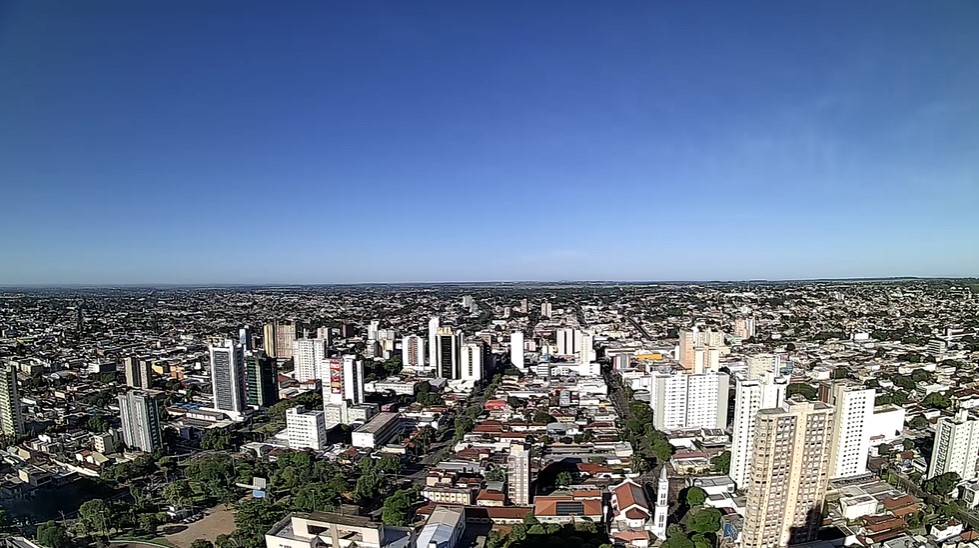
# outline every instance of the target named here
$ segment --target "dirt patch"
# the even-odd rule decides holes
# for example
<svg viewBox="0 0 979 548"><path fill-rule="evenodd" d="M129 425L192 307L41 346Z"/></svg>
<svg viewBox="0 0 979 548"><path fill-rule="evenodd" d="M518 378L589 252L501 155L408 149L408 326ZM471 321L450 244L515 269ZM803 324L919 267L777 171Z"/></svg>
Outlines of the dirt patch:
<svg viewBox="0 0 979 548"><path fill-rule="evenodd" d="M205 517L193 523L180 525L185 529L164 537L177 548L189 548L193 541L197 539L204 539L214 542L219 535L232 533L235 529L233 508L226 509L221 505L205 511Z"/></svg>

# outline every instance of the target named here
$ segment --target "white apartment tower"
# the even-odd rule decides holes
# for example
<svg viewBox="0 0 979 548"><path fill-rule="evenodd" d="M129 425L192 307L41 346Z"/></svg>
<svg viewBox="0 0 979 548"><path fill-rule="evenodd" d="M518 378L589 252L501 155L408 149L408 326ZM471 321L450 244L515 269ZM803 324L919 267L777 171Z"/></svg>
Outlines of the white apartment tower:
<svg viewBox="0 0 979 548"><path fill-rule="evenodd" d="M748 379L762 379L767 374L779 375L781 367L781 356L778 354L765 353L746 357L747 371Z"/></svg>
<svg viewBox="0 0 979 548"><path fill-rule="evenodd" d="M579 359L579 364L589 364L595 361L594 340L594 336L590 333L582 333L580 340Z"/></svg>
<svg viewBox="0 0 979 548"><path fill-rule="evenodd" d="M510 333L510 358L511 362L514 366L522 371L526 369L524 358L524 334L520 331L515 331Z"/></svg>
<svg viewBox="0 0 979 548"><path fill-rule="evenodd" d="M416 335L410 335L402 338L402 362L403 366L416 368L425 366L425 341L423 337Z"/></svg>
<svg viewBox="0 0 979 548"><path fill-rule="evenodd" d="M834 407L834 436L830 459L830 479L854 476L865 473L870 447L870 429L874 418L875 398L875 389L844 382L833 383L828 392L830 397L828 403Z"/></svg>
<svg viewBox="0 0 979 548"><path fill-rule="evenodd" d="M292 343L293 347L294 373L296 381L303 383L322 377L324 365L328 356L328 344L326 339L297 339Z"/></svg>
<svg viewBox="0 0 979 548"><path fill-rule="evenodd" d="M979 420L971 419L967 410L960 410L955 417L942 417L937 422L932 455L927 477L931 478L949 472L956 472L962 480L971 480L979 477L976 470L979 456Z"/></svg>
<svg viewBox="0 0 979 548"><path fill-rule="evenodd" d="M486 350L485 344L482 340L465 342L461 347L460 356L459 378L463 380L472 381L478 381L482 379L485 366Z"/></svg>
<svg viewBox="0 0 979 548"><path fill-rule="evenodd" d="M721 429L726 428L728 404L729 375L722 373L689 374L677 371L672 373L663 373L652 375L650 391L650 405L653 411L654 425L658 430L665 431L696 428Z"/></svg>
<svg viewBox="0 0 979 548"><path fill-rule="evenodd" d="M430 318L428 325L428 340L429 338L428 353L430 366L437 367L438 363L438 342L437 333L440 327L440 320L438 316L434 316Z"/></svg>
<svg viewBox="0 0 979 548"><path fill-rule="evenodd" d="M579 352L582 342L582 336L581 332L575 329L567 328L561 328L556 331L556 354L560 356L572 356Z"/></svg>
<svg viewBox="0 0 979 548"><path fill-rule="evenodd" d="M550 319L552 315L552 305L548 301L544 301L541 305L541 311L540 313L541 317Z"/></svg>
<svg viewBox="0 0 979 548"><path fill-rule="evenodd" d="M738 489L746 489L749 475L752 455L756 415L760 409L780 407L784 401L787 384L787 378L774 377L769 374L764 380L735 378L736 388L729 476L735 483Z"/></svg>
<svg viewBox="0 0 979 548"><path fill-rule="evenodd" d="M325 415L324 411L308 411L302 405L286 410L286 432L290 448L295 450L310 449L317 451L325 450L327 443L327 435Z"/></svg>
<svg viewBox="0 0 979 548"><path fill-rule="evenodd" d="M530 463L530 450L522 444L511 444L507 464L507 480L508 496L512 504L518 506L528 506L530 502L530 480L531 476Z"/></svg>
<svg viewBox="0 0 979 548"><path fill-rule="evenodd" d="M9 363L0 365L0 433L8 437L15 437L24 433L24 420L21 412L17 380L17 368L13 365Z"/></svg>
<svg viewBox="0 0 979 548"><path fill-rule="evenodd" d="M243 347L231 340L225 340L223 346L213 346L209 348L210 356L211 378L214 404L214 408L225 412L233 418L239 418L247 406L247 393L246 376Z"/></svg>
<svg viewBox="0 0 979 548"><path fill-rule="evenodd" d="M363 362L358 360L353 355L343 356L343 387L344 399L355 404L360 404L364 403L364 369Z"/></svg>
<svg viewBox="0 0 979 548"><path fill-rule="evenodd" d="M155 395L144 391L136 390L118 396L117 400L120 411L122 438L127 447L149 453L162 447L162 438L159 414L158 401Z"/></svg>

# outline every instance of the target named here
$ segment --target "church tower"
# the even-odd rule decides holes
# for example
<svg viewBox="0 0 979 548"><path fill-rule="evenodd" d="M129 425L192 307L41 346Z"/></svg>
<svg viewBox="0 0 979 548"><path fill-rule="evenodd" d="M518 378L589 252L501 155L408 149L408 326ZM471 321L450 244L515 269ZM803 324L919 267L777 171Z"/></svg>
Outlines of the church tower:
<svg viewBox="0 0 979 548"><path fill-rule="evenodd" d="M654 507L654 519L652 532L658 539L666 539L667 523L668 505L669 481L667 477L667 466L663 465L658 482L656 494L656 501Z"/></svg>

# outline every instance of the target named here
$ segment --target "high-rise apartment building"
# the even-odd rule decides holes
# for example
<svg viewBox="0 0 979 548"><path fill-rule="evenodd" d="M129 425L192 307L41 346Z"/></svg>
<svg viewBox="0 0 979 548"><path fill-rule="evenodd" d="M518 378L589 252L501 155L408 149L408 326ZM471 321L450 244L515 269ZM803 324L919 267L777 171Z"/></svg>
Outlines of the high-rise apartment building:
<svg viewBox="0 0 979 548"><path fill-rule="evenodd" d="M322 386L324 405L342 405L347 403L360 404L364 402L364 371L363 362L358 360L352 355L346 355L339 359L329 359L325 362Z"/></svg>
<svg viewBox="0 0 979 548"><path fill-rule="evenodd" d="M252 328L247 325L239 329L239 342L246 351L249 351L253 350L253 337Z"/></svg>
<svg viewBox="0 0 979 548"><path fill-rule="evenodd" d="M437 355L436 375L443 378L450 379L456 379L460 378L459 364L460 362L460 354L463 337L462 332L448 327L440 327L437 331L436 355Z"/></svg>
<svg viewBox="0 0 979 548"><path fill-rule="evenodd" d="M865 388L861 385L843 381L822 387L822 401L834 407L834 436L831 454L830 479L854 476L865 473L870 449L870 432L874 418L875 399L876 391L872 388Z"/></svg>
<svg viewBox="0 0 979 548"><path fill-rule="evenodd" d="M510 360L513 366L523 371L526 367L524 357L524 334L520 331L515 331L510 333Z"/></svg>
<svg viewBox="0 0 979 548"><path fill-rule="evenodd" d="M162 437L159 413L159 403L156 395L146 391L134 390L118 396L117 400L120 411L122 438L127 447L149 453L162 448Z"/></svg>
<svg viewBox="0 0 979 548"><path fill-rule="evenodd" d="M328 342L324 339L297 339L292 342L293 348L292 352L295 379L299 382L307 382L318 378L322 378L324 365L329 353Z"/></svg>
<svg viewBox="0 0 979 548"><path fill-rule="evenodd" d="M472 381L478 381L482 379L488 358L487 345L481 340L465 342L461 347L460 354L459 378L463 380Z"/></svg>
<svg viewBox="0 0 979 548"><path fill-rule="evenodd" d="M789 379L782 377L773 377L770 373L764 380L735 378L735 396L730 467L729 476L735 483L738 489L746 489L748 480L753 448L756 414L762 409L779 407L783 404Z"/></svg>
<svg viewBox="0 0 979 548"><path fill-rule="evenodd" d="M556 354L560 356L571 356L579 352L582 344L582 334L579 330L568 328L561 328L556 331Z"/></svg>
<svg viewBox="0 0 979 548"><path fill-rule="evenodd" d="M710 330L702 331L696 326L689 330L680 330L679 336L677 360L684 369L697 374L719 370L719 358L724 345L723 332Z"/></svg>
<svg viewBox="0 0 979 548"><path fill-rule="evenodd" d="M333 345L333 333L331 328L323 326L316 329L315 339L320 339L326 341L326 345L329 350Z"/></svg>
<svg viewBox="0 0 979 548"><path fill-rule="evenodd" d="M833 436L833 408L821 402L812 402L790 399L779 408L761 409L757 414L742 541L743 548L778 548L815 540L822 520L822 510L830 469L830 454Z"/></svg>
<svg viewBox="0 0 979 548"><path fill-rule="evenodd" d="M755 332L755 321L753 317L740 317L735 319L733 330L733 335L742 339L746 339L754 336Z"/></svg>
<svg viewBox="0 0 979 548"><path fill-rule="evenodd" d="M405 367L412 367L414 368L425 366L425 340L421 336L415 335L410 335L402 338L402 365Z"/></svg>
<svg viewBox="0 0 979 548"><path fill-rule="evenodd" d="M520 303L520 305L519 309L522 314L527 314L529 310L529 304L528 299L522 299Z"/></svg>
<svg viewBox="0 0 979 548"><path fill-rule="evenodd" d="M370 341L378 340L378 332L380 328L380 320L373 320L368 324L367 335L367 339Z"/></svg>
<svg viewBox="0 0 979 548"><path fill-rule="evenodd" d="M729 386L729 375L721 373L689 374L677 371L672 373L662 373L651 376L650 405L653 411L654 425L657 429L665 431L697 428L726 429Z"/></svg>
<svg viewBox="0 0 979 548"><path fill-rule="evenodd" d="M276 364L276 360L266 355L261 350L245 356L246 368L247 400L249 405L260 407L269 407L279 401L279 395Z"/></svg>
<svg viewBox="0 0 979 548"><path fill-rule="evenodd" d="M327 435L325 415L324 411L307 411L304 406L300 405L286 410L286 432L290 448L295 450L310 449L317 451L325 450L327 444Z"/></svg>
<svg viewBox="0 0 979 548"><path fill-rule="evenodd" d="M511 444L507 464L507 479L508 497L513 505L520 506L528 506L531 501L530 483L531 479L531 456L529 448L522 444Z"/></svg>
<svg viewBox="0 0 979 548"><path fill-rule="evenodd" d="M765 353L745 357L748 379L760 379L764 378L766 374L779 375L781 368L781 357L779 354Z"/></svg>
<svg viewBox="0 0 979 548"><path fill-rule="evenodd" d="M552 316L552 305L548 301L544 301L541 305L541 309L540 314L542 318L546 318L550 319Z"/></svg>
<svg viewBox="0 0 979 548"><path fill-rule="evenodd" d="M440 327L440 319L437 315L430 318L428 325L428 340L429 338L428 355L430 366L437 367L439 363L438 348L438 336L437 334Z"/></svg>
<svg viewBox="0 0 979 548"><path fill-rule="evenodd" d="M246 377L243 348L232 340L226 340L223 345L209 347L212 389L215 409L223 411L233 418L240 418L247 405Z"/></svg>
<svg viewBox="0 0 979 548"><path fill-rule="evenodd" d="M148 361L139 359L134 357L127 357L123 359L123 367L127 386L135 388L152 388L152 366Z"/></svg>
<svg viewBox="0 0 979 548"><path fill-rule="evenodd" d="M949 472L956 472L962 480L972 480L977 478L977 459L979 459L979 420L971 419L967 410L962 409L953 417L941 417L936 424L932 454L927 477L931 478Z"/></svg>
<svg viewBox="0 0 979 548"><path fill-rule="evenodd" d="M301 333L301 326L299 322L272 322L264 326L263 333L264 349L267 355L281 359L292 359L293 343L297 338L297 330Z"/></svg>
<svg viewBox="0 0 979 548"><path fill-rule="evenodd" d="M20 401L17 380L17 368L10 363L0 364L0 433L8 437L15 437L24 433L24 421L20 406Z"/></svg>
<svg viewBox="0 0 979 548"><path fill-rule="evenodd" d="M579 353L579 363L584 364L592 363L596 358L594 347L594 336L590 333L585 332L581 334Z"/></svg>

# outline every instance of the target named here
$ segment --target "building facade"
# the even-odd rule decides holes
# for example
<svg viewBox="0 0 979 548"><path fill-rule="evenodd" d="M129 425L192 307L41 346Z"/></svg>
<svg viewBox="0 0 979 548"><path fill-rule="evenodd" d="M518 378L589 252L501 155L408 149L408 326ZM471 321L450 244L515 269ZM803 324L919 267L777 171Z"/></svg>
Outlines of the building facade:
<svg viewBox="0 0 979 548"><path fill-rule="evenodd" d="M530 449L522 444L511 444L507 464L507 484L508 494L511 504L519 506L528 506L531 500L530 481L531 483Z"/></svg>
<svg viewBox="0 0 979 548"><path fill-rule="evenodd" d="M257 407L269 407L279 401L279 394L275 359L266 355L261 351L246 356L246 379L248 404Z"/></svg>
<svg viewBox="0 0 979 548"><path fill-rule="evenodd" d="M123 368L127 385L134 388L143 388L147 389L152 387L152 364L145 360L141 360L134 357L128 357L123 359Z"/></svg>
<svg viewBox="0 0 979 548"><path fill-rule="evenodd" d="M815 540L822 521L822 509L830 471L830 457L833 435L833 408L821 402L812 402L790 399L779 408L759 410L756 422L742 542L744 548L778 548Z"/></svg>
<svg viewBox="0 0 979 548"><path fill-rule="evenodd" d="M831 479L855 476L866 472L870 446L870 430L873 425L876 390L847 382L837 382L832 384L826 392L828 396L826 403L834 407L834 430L835 434L832 447L830 475Z"/></svg>
<svg viewBox="0 0 979 548"><path fill-rule="evenodd" d="M414 368L423 367L426 362L425 341L421 336L415 335L410 335L402 338L402 363L404 367L410 367Z"/></svg>
<svg viewBox="0 0 979 548"><path fill-rule="evenodd" d="M246 375L245 371L244 354L242 346L231 340L226 340L222 346L213 346L209 347L210 357L211 377L214 408L225 412L233 418L239 419L247 404Z"/></svg>
<svg viewBox="0 0 979 548"><path fill-rule="evenodd" d="M979 477L977 473L977 459L979 459L979 420L971 419L967 410L960 410L955 417L943 417L938 420L935 429L935 437L933 445L933 451L927 477L931 478L949 472L956 472L963 481L973 480Z"/></svg>
<svg viewBox="0 0 979 548"><path fill-rule="evenodd" d="M150 453L158 449L162 449L162 436L160 424L159 407L157 396L148 392L139 390L133 390L117 397L120 413L122 438L127 447Z"/></svg>
<svg viewBox="0 0 979 548"><path fill-rule="evenodd" d="M683 429L704 428L726 428L727 422L729 383L729 375L722 373L689 374L678 371L677 372L656 374L651 377L650 405L653 410L654 424L657 429L666 431Z"/></svg>
<svg viewBox="0 0 979 548"><path fill-rule="evenodd" d="M736 378L734 418L732 428L732 440L729 476L735 483L739 489L744 489L747 485L752 455L756 416L760 409L780 407L784 401L788 379L769 375L764 380Z"/></svg>
<svg viewBox="0 0 979 548"><path fill-rule="evenodd" d="M0 364L0 431L4 436L15 437L24 433L24 423L23 416L21 411L16 369L11 363Z"/></svg>
<svg viewBox="0 0 979 548"><path fill-rule="evenodd" d="M327 446L327 435L325 415L323 411L307 411L304 406L300 405L286 410L286 431L290 448L298 450L307 449L318 451L324 450Z"/></svg>

